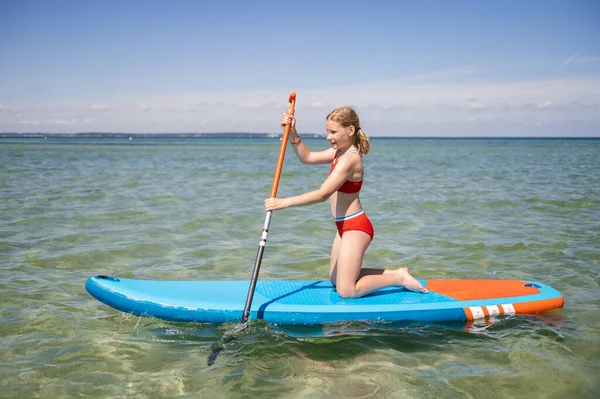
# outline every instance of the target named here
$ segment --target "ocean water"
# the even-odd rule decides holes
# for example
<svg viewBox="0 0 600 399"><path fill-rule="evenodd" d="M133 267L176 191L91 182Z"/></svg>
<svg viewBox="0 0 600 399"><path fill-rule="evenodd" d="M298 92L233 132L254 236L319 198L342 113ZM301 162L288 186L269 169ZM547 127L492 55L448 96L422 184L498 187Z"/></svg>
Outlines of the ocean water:
<svg viewBox="0 0 600 399"><path fill-rule="evenodd" d="M287 330L257 321L227 344L213 365L206 366L209 353L235 325L175 323L123 314L93 299L83 288L87 277L102 274L148 279L250 279L264 218L263 199L269 195L279 147L278 140L258 139L1 139L0 147L0 398L402 398L555 398L599 398L600 394L600 140L482 139L373 139L373 152L364 157L366 174L361 199L377 233L364 261L370 267L409 267L417 278L508 278L542 281L564 293L565 308L537 315L500 318L491 323L393 324L341 323L323 326L314 336L299 328ZM335 232L327 203L275 212L260 274L263 279L327 279L329 246ZM302 166L288 148L278 196L288 196L317 188L328 173L328 166ZM329 144L323 139L305 139L311 149L325 149Z"/></svg>

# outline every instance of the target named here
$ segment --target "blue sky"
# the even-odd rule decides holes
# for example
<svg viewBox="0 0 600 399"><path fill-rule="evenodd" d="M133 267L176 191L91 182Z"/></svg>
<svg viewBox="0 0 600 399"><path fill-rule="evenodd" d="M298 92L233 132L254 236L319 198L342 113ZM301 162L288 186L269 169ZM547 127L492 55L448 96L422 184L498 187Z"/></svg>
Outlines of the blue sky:
<svg viewBox="0 0 600 399"><path fill-rule="evenodd" d="M341 104L356 106L365 132L373 136L600 136L600 1L540 1L310 1L149 1L0 0L0 132L81 132L98 131L143 132L279 132L279 117L285 110L290 91L298 95L297 115L299 131L323 133L325 114Z"/></svg>

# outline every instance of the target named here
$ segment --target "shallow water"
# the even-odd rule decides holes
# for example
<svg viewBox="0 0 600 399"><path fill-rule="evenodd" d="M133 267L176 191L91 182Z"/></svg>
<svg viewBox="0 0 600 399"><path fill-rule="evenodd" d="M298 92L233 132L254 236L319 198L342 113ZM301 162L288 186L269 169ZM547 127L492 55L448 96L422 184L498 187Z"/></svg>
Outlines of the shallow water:
<svg viewBox="0 0 600 399"><path fill-rule="evenodd" d="M386 324L344 323L311 328L284 328L257 321L227 344L212 367L206 364L211 351L234 326L168 322L122 314L94 300L83 288L87 277L102 274L149 279L249 279L264 218L262 202L269 193L280 142L275 140L145 139L0 139L0 317L0 397L127 397L144 398L167 397L283 397L287 398L498 397L597 397L600 393L600 346L600 140L454 139L375 139L373 153L365 157L366 176L361 198L377 232L364 262L371 267L409 267L418 278L510 278L542 281L564 293L565 308L534 316L503 318L469 327L461 323L430 324L418 323ZM275 212L260 274L265 279L327 279L329 247L335 230L326 204ZM289 149L278 194L285 197L318 187L328 172L328 166L301 166ZM312 149L327 148L325 140L305 140Z"/></svg>

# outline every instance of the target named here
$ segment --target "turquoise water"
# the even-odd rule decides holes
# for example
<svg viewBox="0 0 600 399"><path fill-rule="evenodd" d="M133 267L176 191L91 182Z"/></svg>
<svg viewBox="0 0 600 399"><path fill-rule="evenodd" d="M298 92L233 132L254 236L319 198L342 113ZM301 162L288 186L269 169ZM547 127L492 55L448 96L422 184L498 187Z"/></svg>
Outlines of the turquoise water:
<svg viewBox="0 0 600 399"><path fill-rule="evenodd" d="M600 140L456 139L374 139L373 152L365 157L366 179L361 197L377 233L364 261L369 267L409 267L417 278L510 278L542 281L563 292L566 307L537 316L503 318L489 324L386 324L344 323L324 326L318 336L256 322L225 347L212 367L206 364L212 349L234 325L180 324L122 314L92 299L83 288L87 277L102 274L149 279L249 279L264 219L263 200L269 194L279 146L278 140L146 139L0 139L0 398L122 397L133 398L184 397L387 398L408 397L425 398L598 397L600 390ZM326 204L275 212L259 278L298 279L327 279L329 248L335 230ZM286 196L317 188L328 172L328 166L304 166L288 151L278 195ZM326 140L305 140L312 149L326 149Z"/></svg>

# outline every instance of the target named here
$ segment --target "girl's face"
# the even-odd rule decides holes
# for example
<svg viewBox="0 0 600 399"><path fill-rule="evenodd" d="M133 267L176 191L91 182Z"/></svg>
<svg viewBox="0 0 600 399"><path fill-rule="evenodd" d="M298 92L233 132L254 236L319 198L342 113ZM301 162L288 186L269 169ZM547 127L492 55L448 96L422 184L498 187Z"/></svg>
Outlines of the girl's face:
<svg viewBox="0 0 600 399"><path fill-rule="evenodd" d="M347 149L352 145L353 141L353 126L344 128L337 122L330 120L326 120L327 139L331 144L334 149Z"/></svg>

